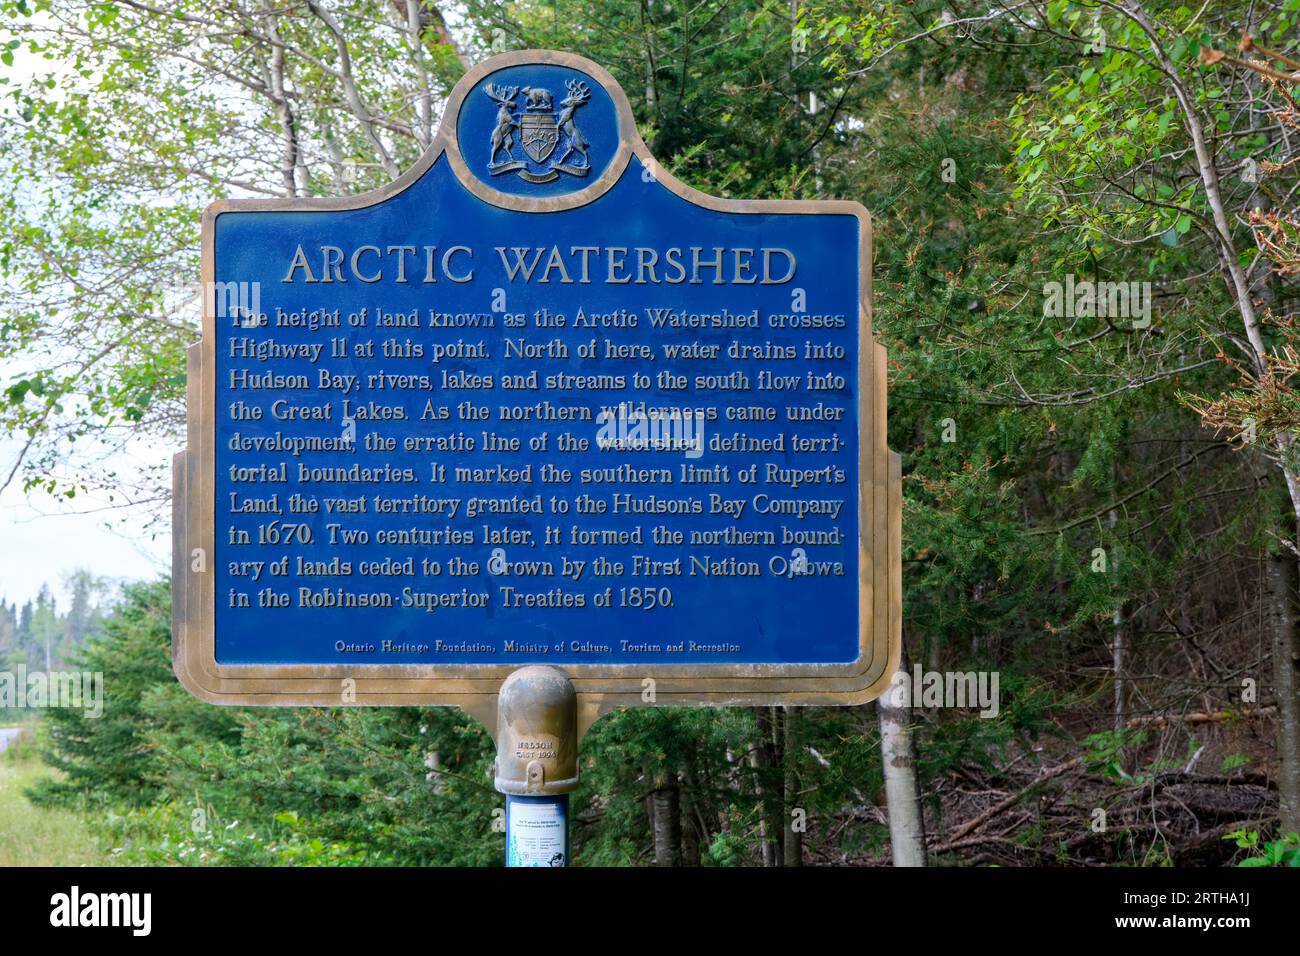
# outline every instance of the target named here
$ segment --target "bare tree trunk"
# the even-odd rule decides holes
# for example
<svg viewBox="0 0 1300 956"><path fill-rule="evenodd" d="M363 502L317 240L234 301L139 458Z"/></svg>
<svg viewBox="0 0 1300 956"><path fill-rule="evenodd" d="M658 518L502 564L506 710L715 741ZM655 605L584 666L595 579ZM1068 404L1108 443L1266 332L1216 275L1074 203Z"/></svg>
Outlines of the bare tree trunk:
<svg viewBox="0 0 1300 956"><path fill-rule="evenodd" d="M421 21L422 5L418 0L405 0L404 20L414 68L419 79L419 85L416 97L418 122L416 135L422 149L427 148L432 140L433 111L432 106L432 94L429 73L423 62L421 43L422 25ZM399 9L399 17L404 12Z"/></svg>
<svg viewBox="0 0 1300 956"><path fill-rule="evenodd" d="M923 867L927 865L925 830L916 770L915 750L911 727L911 681L904 665L895 677L893 685L876 701L881 735L882 760L893 860L895 867Z"/></svg>
<svg viewBox="0 0 1300 956"><path fill-rule="evenodd" d="M703 820L693 799L687 799L687 809L682 815L682 852L680 865L690 867L699 865L703 846L707 845L708 836L703 829Z"/></svg>
<svg viewBox="0 0 1300 956"><path fill-rule="evenodd" d="M771 823L774 799L767 776L775 762L773 752L769 708L756 706L753 710L759 729L758 740L750 750L749 761L754 773L755 791L759 804L759 836L762 862L765 867L778 866L777 844ZM779 822L775 832L780 830Z"/></svg>
<svg viewBox="0 0 1300 956"><path fill-rule="evenodd" d="M1112 618L1112 667L1114 687L1113 724L1116 733L1123 731L1126 725L1126 690L1124 674L1125 664L1125 636L1124 632L1125 616L1122 600L1117 602ZM1118 575L1118 553L1112 541L1113 559L1109 571L1113 575ZM1117 523L1117 513L1111 509L1108 518L1108 527L1113 530Z"/></svg>
<svg viewBox="0 0 1300 956"><path fill-rule="evenodd" d="M1265 566L1268 634L1273 666L1273 681L1278 717L1277 736L1280 759L1278 783L1280 827L1283 833L1300 832L1300 759L1300 717L1296 703L1300 687L1297 666L1300 661L1300 644L1297 640L1297 563L1293 555L1277 547L1267 556Z"/></svg>
<svg viewBox="0 0 1300 956"><path fill-rule="evenodd" d="M683 767L681 779L683 797L682 866L699 866L704 854L711 845L714 830L712 826L723 814L719 813L711 796L700 785L701 771L693 758ZM729 769L733 762L732 752L728 749L726 761ZM732 777L729 771L724 779L730 781Z"/></svg>
<svg viewBox="0 0 1300 956"><path fill-rule="evenodd" d="M763 769L763 760L760 747L756 746L750 751L749 758L750 765L754 772L755 788L759 808L758 830L761 862L764 867L776 866L775 862L772 843L767 830L767 811L766 788L760 779Z"/></svg>
<svg viewBox="0 0 1300 956"><path fill-rule="evenodd" d="M784 808L783 865L789 867L802 867L803 835L806 813L799 805L800 784L797 769L797 758L800 752L799 740L803 716L801 708L784 707L784 738L783 755L784 777Z"/></svg>
<svg viewBox="0 0 1300 956"><path fill-rule="evenodd" d="M354 76L351 54L343 27L333 14L316 0L307 0L307 9L333 34L338 58L338 73L345 101L390 179L400 178L401 171L388 149L379 138L375 123L375 118L361 97Z"/></svg>
<svg viewBox="0 0 1300 956"><path fill-rule="evenodd" d="M299 165L299 151L296 120L290 104L285 85L285 49L280 40L276 18L270 8L269 0L263 0L262 13L268 38L272 41L271 58L269 64L264 66L264 82L268 90L281 131L281 175L282 187L286 196L295 197L300 194L297 179Z"/></svg>
<svg viewBox="0 0 1300 956"><path fill-rule="evenodd" d="M653 837L656 865L663 867L681 866L681 844L680 791L675 775L663 772L656 780L656 788L653 793Z"/></svg>
<svg viewBox="0 0 1300 956"><path fill-rule="evenodd" d="M1282 832L1300 832L1300 682L1300 630L1300 596L1297 592L1300 573L1295 556L1283 543L1276 543L1265 551L1263 568L1264 637L1272 663L1272 681L1277 708L1278 784L1280 825ZM1267 482L1275 468L1266 451L1261 448L1251 451L1250 462L1254 473L1261 482ZM1277 527L1288 530L1300 541L1289 509L1281 512Z"/></svg>
<svg viewBox="0 0 1300 956"><path fill-rule="evenodd" d="M1123 605L1115 607L1112 622L1113 631L1112 654L1112 666L1114 685L1114 728L1116 732L1123 730L1126 724L1126 690L1124 674L1125 660L1124 627L1125 622Z"/></svg>
<svg viewBox="0 0 1300 956"><path fill-rule="evenodd" d="M394 9L400 19L409 24L408 29L412 30L431 50L438 46L445 46L451 51L464 69L468 70L473 64L452 35L438 6L425 0L393 0Z"/></svg>
<svg viewBox="0 0 1300 956"><path fill-rule="evenodd" d="M769 706L766 711L768 721L766 734L770 756L769 765L773 770L773 782L769 790L770 800L767 807L768 828L773 844L774 866L784 865L784 843L786 808L784 790L785 744L785 712L781 706Z"/></svg>
<svg viewBox="0 0 1300 956"><path fill-rule="evenodd" d="M424 765L427 769L426 780L434 793L442 793L446 787L441 771L441 760L439 751L428 751L425 756Z"/></svg>

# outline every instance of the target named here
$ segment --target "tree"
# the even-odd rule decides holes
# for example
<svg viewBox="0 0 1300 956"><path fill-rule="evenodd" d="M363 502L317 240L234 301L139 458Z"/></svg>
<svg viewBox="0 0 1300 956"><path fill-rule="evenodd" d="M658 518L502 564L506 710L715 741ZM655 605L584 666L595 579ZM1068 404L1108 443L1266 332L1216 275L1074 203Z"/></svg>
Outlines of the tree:
<svg viewBox="0 0 1300 956"><path fill-rule="evenodd" d="M157 758L145 742L151 720L141 705L155 686L172 680L170 664L170 586L165 582L127 587L122 604L106 621L102 633L74 652L71 663L83 671L103 674L106 689L102 716L92 718L78 708L52 708L44 715L49 727L49 747L44 759L63 773L63 779L46 781L38 789L36 799L54 803L69 803L84 798L135 805L147 804L158 792L152 777Z"/></svg>
<svg viewBox="0 0 1300 956"><path fill-rule="evenodd" d="M396 177L433 138L435 105L464 68L435 9L426 3L367 0L294 6L188 1L158 6L133 0L118 3L5 0L0 16L15 35L3 60L12 70L17 49L33 70L4 77L8 90L0 141L4 173L0 180L0 270L10 294L0 317L0 356L12 376L0 395L0 426L27 439L0 475L0 489L17 479L66 499L94 487L116 504L164 515L168 484L165 463L131 476L103 466L104 453L136 437L175 444L183 430L184 349L197 336L198 229L202 208L224 195L331 195L363 190Z"/></svg>
<svg viewBox="0 0 1300 956"><path fill-rule="evenodd" d="M101 617L95 599L102 596L107 590L107 581L94 575L86 569L79 569L66 576L65 585L72 593L64 627L65 641L72 646L80 645L96 629Z"/></svg>
<svg viewBox="0 0 1300 956"><path fill-rule="evenodd" d="M1242 764L1277 754L1251 737L1269 711L1243 699L1242 683L1287 659L1284 646L1258 654L1260 610L1281 639L1294 619L1288 541L1286 340L1295 279L1262 262L1282 263L1294 170L1280 132L1286 105L1250 66L1197 63L1198 50L1230 50L1246 7L1031 3L841 5L645 4L619 0L467 6L451 37L431 4L342 1L295 5L0 2L4 23L22 28L14 64L50 55L50 71L12 73L0 142L0 265L15 293L0 309L0 353L11 370L0 420L30 441L15 477L62 493L122 482L67 451L143 434L179 443L184 347L193 337L198 210L219 195L336 195L376 186L413 161L436 123L438 102L468 61L515 46L579 49L614 70L658 159L694 186L729 197L854 197L875 214L875 333L890 350L890 444L904 453L907 657L935 673L996 672L1003 682L996 718L914 703L921 810L904 843L942 858L1082 863L1172 860L1226 822L1209 810L1138 812L1134 783L1220 759L1233 796L1250 789ZM496 861L495 796L481 783L489 745L475 725L446 712L217 712L191 702L161 669L120 728L143 762L104 793L135 804L129 825L170 835L168 860ZM793 723L774 711L674 712L645 709L605 717L584 741L584 787L574 799L579 860L628 864L661 857L723 865L784 859L877 861L884 857L882 727L868 711L809 710ZM1067 280L1151 282L1147 316L1049 308L1050 288ZM1238 397L1260 402L1253 456L1201 426L1200 413ZM1235 256L1228 255L1188 117L1200 120ZM1261 376L1235 274L1247 280L1274 377ZM1132 817L1125 843L1080 824L1101 803ZM1276 28L1294 20L1289 0L1258 15L1258 41L1292 55ZM157 509L167 492L157 473L126 490L127 500ZM166 647L118 634L125 668L138 653L160 668ZM235 825L238 841L190 830L195 810ZM1253 156L1273 200L1256 203L1242 175ZM809 826L793 841L789 811L796 796ZM422 760L432 752L443 789L429 788ZM95 735L107 774L118 742ZM23 650L31 647L33 608L19 622ZM1004 795L972 811L972 792Z"/></svg>
<svg viewBox="0 0 1300 956"><path fill-rule="evenodd" d="M1200 396L1226 395L1234 382L1225 354L1254 366L1250 297L1239 295L1241 269L1260 264L1243 250L1251 238L1244 204L1251 191L1232 178L1252 149L1267 173L1287 156L1281 129L1250 121L1264 105L1252 89L1224 89L1194 66L1207 35L1220 44L1238 28L1245 4L1187 9L1170 4L996 3L965 5L957 15L939 3L891 4L871 8L813 5L804 17L829 46L823 61L845 77L887 92L893 103L915 103L912 132L879 115L863 119L865 205L892 212L878 232L877 326L891 348L891 443L905 453L905 607L920 659L939 666L960 643L1007 668L1016 646L1041 655L1028 671L1040 677L1074 666L1100 665L1088 645L1104 650L1116 691L1131 690L1122 712L1121 751L1146 714L1212 695L1210 710L1239 708L1242 678L1293 659L1282 645L1262 662L1230 650L1252 636L1209 602L1250 603L1261 590L1258 571L1238 566L1207 586L1204 567L1229 565L1234 547L1276 555L1295 534L1275 518L1289 491L1286 457L1273 441L1274 486L1261 481L1261 470L1178 408ZM1070 282L1147 281L1152 288L1151 314L1106 315L1095 307L1054 312L1049 288L1061 290ZM1224 235L1192 132L1197 122L1216 155L1220 203L1243 210ZM1159 634L1171 634L1193 658L1186 674L1135 687L1132 675L1169 667ZM1276 32L1295 19L1290 4L1251 8ZM1264 604L1269 619L1289 622L1288 586ZM1249 282L1263 293L1267 268L1254 268ZM1286 285L1271 281L1275 303L1288 301ZM1285 343L1270 327L1264 341L1277 352ZM1295 765L1295 752L1283 744L1283 768ZM1292 179L1284 177L1276 194L1289 195Z"/></svg>
<svg viewBox="0 0 1300 956"><path fill-rule="evenodd" d="M1285 161L1274 169L1269 186L1261 187L1255 156L1285 158L1289 151L1283 121L1261 127L1253 120L1267 106L1268 85L1247 68L1226 79L1206 68L1199 56L1242 24L1276 17L1265 29L1281 40L1300 5L1286 1L1267 8L1228 4L1202 15L1182 6L1101 0L1097 4L1051 3L1041 31L1074 38L1086 56L1091 28L1106 35L1091 64L1077 73L1062 68L1044 96L1023 99L1018 115L1021 194L1053 218L1077 228L1084 239L1109 251L1128 245L1153 249L1148 267L1190 290L1208 273L1225 285L1237 325L1206 329L1223 351L1231 350L1256 378L1268 376L1288 338L1269 328L1289 324L1287 276L1268 269L1269 259L1249 251L1256 237L1249 218L1264 187L1274 195L1292 194L1300 180ZM1272 656L1282 766L1281 820L1284 831L1300 829L1300 709L1296 593L1300 586L1293 545L1289 551L1279 542L1300 540L1300 460L1295 451L1295 420L1271 431L1256 449L1276 464L1290 500L1289 513L1278 524L1269 559L1279 583L1271 588ZM1275 302L1276 311L1260 310L1262 301ZM1181 256L1165 250L1182 246Z"/></svg>

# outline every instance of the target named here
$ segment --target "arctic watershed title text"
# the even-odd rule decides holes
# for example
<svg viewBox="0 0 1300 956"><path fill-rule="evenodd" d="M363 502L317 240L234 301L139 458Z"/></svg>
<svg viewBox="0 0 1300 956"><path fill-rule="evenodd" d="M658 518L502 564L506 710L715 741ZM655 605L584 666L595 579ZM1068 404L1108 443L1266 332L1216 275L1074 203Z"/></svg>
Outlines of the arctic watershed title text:
<svg viewBox="0 0 1300 956"><path fill-rule="evenodd" d="M479 269L499 270L506 281L546 284L646 284L781 285L793 281L798 267L795 254L788 249L776 247L671 246L667 248L593 245L518 247L496 246L484 251L465 245L360 245L348 248L330 245L305 247L299 243L281 281L285 283L378 283L382 282L430 284L439 282L470 283Z"/></svg>

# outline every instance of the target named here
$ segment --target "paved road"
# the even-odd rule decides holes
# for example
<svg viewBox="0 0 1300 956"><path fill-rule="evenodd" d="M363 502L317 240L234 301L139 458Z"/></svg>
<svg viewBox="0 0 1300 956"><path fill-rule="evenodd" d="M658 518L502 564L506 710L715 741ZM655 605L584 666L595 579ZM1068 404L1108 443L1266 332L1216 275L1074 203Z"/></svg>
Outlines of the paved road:
<svg viewBox="0 0 1300 956"><path fill-rule="evenodd" d="M11 742L16 743L18 738L24 731L20 728L0 728L0 752L2 752L8 747Z"/></svg>

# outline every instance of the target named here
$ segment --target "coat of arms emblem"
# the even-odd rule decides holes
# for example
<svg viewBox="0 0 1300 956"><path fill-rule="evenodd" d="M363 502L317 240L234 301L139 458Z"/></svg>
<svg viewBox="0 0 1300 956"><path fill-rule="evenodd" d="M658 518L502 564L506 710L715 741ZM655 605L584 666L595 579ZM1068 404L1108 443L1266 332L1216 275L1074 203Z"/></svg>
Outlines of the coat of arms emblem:
<svg viewBox="0 0 1300 956"><path fill-rule="evenodd" d="M590 90L584 82L569 79L564 83L568 92L555 112L551 91L537 87L504 87L491 84L485 87L485 92L499 107L491 138L488 170L492 176L515 172L528 183L544 183L557 179L561 173L579 177L586 176L590 172L589 145L576 123L574 113L590 99ZM517 99L521 92L525 98L523 109L518 108ZM525 158L515 155L516 141Z"/></svg>

